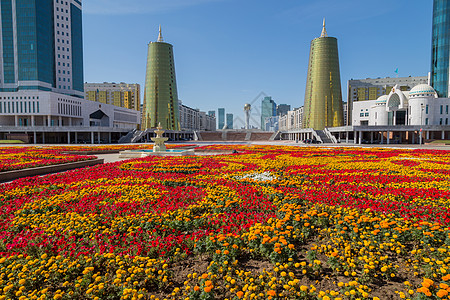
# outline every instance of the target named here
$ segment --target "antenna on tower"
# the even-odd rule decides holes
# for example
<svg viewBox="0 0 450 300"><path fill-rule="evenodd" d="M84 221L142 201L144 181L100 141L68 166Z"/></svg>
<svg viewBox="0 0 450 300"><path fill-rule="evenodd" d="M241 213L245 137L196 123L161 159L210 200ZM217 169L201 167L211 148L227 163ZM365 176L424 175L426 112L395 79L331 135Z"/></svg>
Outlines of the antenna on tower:
<svg viewBox="0 0 450 300"><path fill-rule="evenodd" d="M325 17L323 20L323 27L322 32L320 37L328 37L325 26Z"/></svg>
<svg viewBox="0 0 450 300"><path fill-rule="evenodd" d="M159 34L157 42L164 42L162 35L161 29L161 25L159 25Z"/></svg>

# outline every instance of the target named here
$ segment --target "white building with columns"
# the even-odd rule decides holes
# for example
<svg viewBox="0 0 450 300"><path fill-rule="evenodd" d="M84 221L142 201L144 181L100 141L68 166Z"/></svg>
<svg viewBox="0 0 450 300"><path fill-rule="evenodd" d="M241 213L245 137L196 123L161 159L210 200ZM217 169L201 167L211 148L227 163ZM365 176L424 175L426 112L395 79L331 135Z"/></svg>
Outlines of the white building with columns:
<svg viewBox="0 0 450 300"><path fill-rule="evenodd" d="M450 98L438 98L437 94L433 88L426 84L418 84L409 91L401 91L396 85L388 95L381 96L376 100L353 102L352 126L385 126L408 125L449 125L450 113L449 107L450 105Z"/></svg>

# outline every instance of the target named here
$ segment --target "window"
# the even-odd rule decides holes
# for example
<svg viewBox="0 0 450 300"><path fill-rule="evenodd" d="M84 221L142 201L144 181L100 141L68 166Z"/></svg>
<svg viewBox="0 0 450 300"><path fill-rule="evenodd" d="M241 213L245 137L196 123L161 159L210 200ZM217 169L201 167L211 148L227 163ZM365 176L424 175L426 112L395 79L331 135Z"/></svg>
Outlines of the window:
<svg viewBox="0 0 450 300"><path fill-rule="evenodd" d="M35 101L33 101L33 113L35 113Z"/></svg>
<svg viewBox="0 0 450 300"><path fill-rule="evenodd" d="M428 118L426 118L425 121L425 125L428 125Z"/></svg>
<svg viewBox="0 0 450 300"><path fill-rule="evenodd" d="M448 118L446 118L445 121L445 125L448 125Z"/></svg>
<svg viewBox="0 0 450 300"><path fill-rule="evenodd" d="M369 115L369 113L367 111L365 114L365 117L368 117Z"/></svg>
<svg viewBox="0 0 450 300"><path fill-rule="evenodd" d="M449 110L449 105L446 105L446 114L448 114Z"/></svg>
<svg viewBox="0 0 450 300"><path fill-rule="evenodd" d="M429 109L429 105L427 103L426 108L426 114L428 114Z"/></svg>
<svg viewBox="0 0 450 300"><path fill-rule="evenodd" d="M37 100L37 113L39 113L39 102Z"/></svg>
<svg viewBox="0 0 450 300"><path fill-rule="evenodd" d="M440 105L440 114L443 114L443 105Z"/></svg>
<svg viewBox="0 0 450 300"><path fill-rule="evenodd" d="M442 118L440 118L440 122L439 125L442 125Z"/></svg>
<svg viewBox="0 0 450 300"><path fill-rule="evenodd" d="M364 117L364 113L360 113L360 117Z"/></svg>

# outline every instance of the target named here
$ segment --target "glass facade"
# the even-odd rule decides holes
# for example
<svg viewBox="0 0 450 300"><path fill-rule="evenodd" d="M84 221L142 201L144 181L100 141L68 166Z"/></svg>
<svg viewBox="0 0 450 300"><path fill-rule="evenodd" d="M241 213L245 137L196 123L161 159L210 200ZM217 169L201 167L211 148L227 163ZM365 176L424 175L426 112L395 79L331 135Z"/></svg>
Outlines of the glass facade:
<svg viewBox="0 0 450 300"><path fill-rule="evenodd" d="M223 108L218 108L218 128L222 130L225 125L225 109Z"/></svg>
<svg viewBox="0 0 450 300"><path fill-rule="evenodd" d="M269 118L273 116L276 116L276 104L272 98L270 97L264 97L261 104L261 129L264 130L265 130L265 122L266 118Z"/></svg>
<svg viewBox="0 0 450 300"><path fill-rule="evenodd" d="M160 124L164 129L173 130L180 130L179 117L179 108L175 70L172 45L164 42L151 42L148 46L148 51L146 77L144 96L144 109L142 125L142 129L155 128Z"/></svg>
<svg viewBox="0 0 450 300"><path fill-rule="evenodd" d="M431 84L440 97L449 97L449 65L450 43L450 1L446 0L434 0L433 5L433 15L432 38L431 76Z"/></svg>
<svg viewBox="0 0 450 300"><path fill-rule="evenodd" d="M68 15L68 10L58 9L58 5L63 5L63 1L45 0L0 0L1 8L1 20L3 63L3 72L0 77L0 92L15 92L19 90L36 90L51 91L61 87L61 83L57 86L56 82L66 81L71 83L62 87L67 90L66 94L75 94L79 97L84 90L83 69L82 24L82 17L81 10L72 1L65 2L66 7L70 4L71 40L65 42L72 46L72 53L67 55L67 59L72 59L67 64L72 66L68 70L55 70L60 63L60 54L55 55L55 33L56 26L63 28L62 20L69 21L69 17L62 17L63 13ZM67 71L67 75L71 73L71 78L64 77ZM65 26L69 31L69 25Z"/></svg>
<svg viewBox="0 0 450 300"><path fill-rule="evenodd" d="M1 22L2 26L3 58L3 83L15 83L14 55L14 44L13 33L12 10L12 5L11 0L1 0Z"/></svg>
<svg viewBox="0 0 450 300"><path fill-rule="evenodd" d="M304 113L303 128L312 128L316 130L322 130L326 127L330 127L343 126L343 112L339 62L338 54L337 39L333 37L322 37L312 40L311 45L305 95Z"/></svg>
<svg viewBox="0 0 450 300"><path fill-rule="evenodd" d="M54 62L53 20L53 0L41 0L37 6L35 0L21 0L16 2L16 23L17 33L18 81L41 81L54 86L55 81Z"/></svg>
<svg viewBox="0 0 450 300"><path fill-rule="evenodd" d="M72 86L73 90L84 92L83 64L83 55L82 32L82 13L80 9L75 6L76 5L71 4L71 35L72 39L71 43L72 47Z"/></svg>
<svg viewBox="0 0 450 300"><path fill-rule="evenodd" d="M226 116L226 123L227 129L233 129L234 125L233 120L233 114L231 113L227 113Z"/></svg>

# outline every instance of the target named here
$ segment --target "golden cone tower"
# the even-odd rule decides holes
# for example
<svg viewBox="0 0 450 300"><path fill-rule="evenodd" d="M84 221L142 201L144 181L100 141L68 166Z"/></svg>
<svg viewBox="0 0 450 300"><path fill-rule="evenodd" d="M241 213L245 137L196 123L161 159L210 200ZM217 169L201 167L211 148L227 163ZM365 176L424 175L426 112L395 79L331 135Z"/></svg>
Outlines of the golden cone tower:
<svg viewBox="0 0 450 300"><path fill-rule="evenodd" d="M325 18L323 24L322 33L320 37L311 41L307 79L305 95L303 128L312 128L316 130L322 130L326 127L330 127L343 126L343 115L342 96L340 79L339 60L338 54L337 39L333 37L328 37L325 27Z"/></svg>
<svg viewBox="0 0 450 300"><path fill-rule="evenodd" d="M180 130L179 117L179 109L175 69L173 54L173 47L171 44L164 42L162 35L160 25L158 38L156 42L149 42L148 47L147 65L144 95L144 102L142 124L141 129L156 128L160 122L162 129L171 130Z"/></svg>

